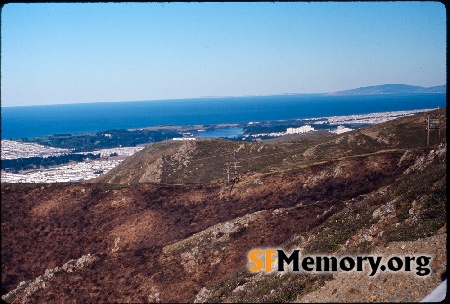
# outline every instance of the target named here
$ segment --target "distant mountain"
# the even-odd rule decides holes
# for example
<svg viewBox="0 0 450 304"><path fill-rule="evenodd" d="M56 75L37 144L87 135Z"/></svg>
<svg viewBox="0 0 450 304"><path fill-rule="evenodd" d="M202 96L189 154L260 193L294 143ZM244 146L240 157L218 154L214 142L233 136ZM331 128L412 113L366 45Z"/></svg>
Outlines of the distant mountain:
<svg viewBox="0 0 450 304"><path fill-rule="evenodd" d="M386 84L382 85L362 87L354 89L328 93L330 95L357 95L380 94L409 94L432 93L446 93L446 85L430 87L413 86L404 84Z"/></svg>

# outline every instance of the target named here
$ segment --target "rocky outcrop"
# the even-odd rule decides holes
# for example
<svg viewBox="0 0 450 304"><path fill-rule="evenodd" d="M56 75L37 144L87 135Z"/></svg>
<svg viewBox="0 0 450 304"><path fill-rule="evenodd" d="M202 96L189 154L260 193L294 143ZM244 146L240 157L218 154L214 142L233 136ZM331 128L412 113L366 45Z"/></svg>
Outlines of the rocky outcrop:
<svg viewBox="0 0 450 304"><path fill-rule="evenodd" d="M407 169L404 173L405 174L410 174L414 172L421 171L422 171L428 166L434 162L441 162L441 163L446 161L445 156L446 158L446 144L444 141L443 143L438 145L435 149L431 150L427 155L423 155L417 158L414 164Z"/></svg>
<svg viewBox="0 0 450 304"><path fill-rule="evenodd" d="M2 296L2 300L8 303L28 303L30 298L32 298L34 293L49 286L56 275L57 276L63 272L70 273L79 271L79 270L90 266L94 263L100 259L95 255L87 254L75 260L74 259L70 260L64 264L60 267L56 267L52 269L46 269L43 275L40 276L33 280L19 282L21 283L17 287L17 288Z"/></svg>

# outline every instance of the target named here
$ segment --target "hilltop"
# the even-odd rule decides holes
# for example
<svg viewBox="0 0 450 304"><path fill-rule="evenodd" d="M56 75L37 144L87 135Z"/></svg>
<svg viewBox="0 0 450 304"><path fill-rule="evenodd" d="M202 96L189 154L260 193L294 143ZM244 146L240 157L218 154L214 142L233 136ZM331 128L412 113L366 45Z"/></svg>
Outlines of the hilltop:
<svg viewBox="0 0 450 304"><path fill-rule="evenodd" d="M430 146L426 145L423 113L340 134L283 143L245 143L217 140L180 143L168 142L153 144L123 162L121 166L91 183L61 184L2 184L2 299L16 303L97 302L218 302L371 301L412 302L420 300L440 283L441 274L446 270L446 118L444 113L440 139L436 130L431 133ZM246 267L248 251L256 247L297 248L308 254L413 254L426 253L432 256L431 275L424 278L411 274L383 273L371 278L366 274L250 274ZM233 183L225 182L224 163L235 158L239 160L240 179Z"/></svg>
<svg viewBox="0 0 450 304"><path fill-rule="evenodd" d="M331 95L356 95L379 94L413 94L436 93L446 93L446 85L430 87L413 86L404 84L383 84L385 85L370 86L362 87L354 89L348 90L339 91L328 94Z"/></svg>
<svg viewBox="0 0 450 304"><path fill-rule="evenodd" d="M133 184L145 182L153 182L167 184L205 184L224 181L226 176L227 162L231 163L231 172L235 172L233 166L236 160L239 166L238 173L248 175L257 174L277 174L305 167L323 162L351 157L412 149L426 144L425 118L424 113L392 121L387 123L378 124L338 135L334 135L326 132L311 132L297 136L287 135L274 140L259 142L238 142L221 139L207 139L185 142L168 141L151 145L130 157L106 174L98 178L95 182L100 182L126 184ZM438 132L431 132L431 139L435 144L439 143ZM301 137L308 140L300 140Z"/></svg>

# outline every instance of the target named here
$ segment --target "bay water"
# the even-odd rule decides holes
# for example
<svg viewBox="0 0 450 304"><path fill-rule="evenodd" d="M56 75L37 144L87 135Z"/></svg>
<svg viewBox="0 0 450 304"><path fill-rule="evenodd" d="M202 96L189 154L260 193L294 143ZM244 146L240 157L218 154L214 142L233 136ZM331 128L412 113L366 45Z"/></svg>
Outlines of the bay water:
<svg viewBox="0 0 450 304"><path fill-rule="evenodd" d="M115 129L132 129L159 126L173 125L177 126L226 124L337 116L368 113L436 108L446 106L446 94L425 94L371 95L337 96L322 94L295 94L291 95L261 96L206 98L148 101L107 102L13 107L1 107L1 139L13 139L48 135L105 131Z"/></svg>

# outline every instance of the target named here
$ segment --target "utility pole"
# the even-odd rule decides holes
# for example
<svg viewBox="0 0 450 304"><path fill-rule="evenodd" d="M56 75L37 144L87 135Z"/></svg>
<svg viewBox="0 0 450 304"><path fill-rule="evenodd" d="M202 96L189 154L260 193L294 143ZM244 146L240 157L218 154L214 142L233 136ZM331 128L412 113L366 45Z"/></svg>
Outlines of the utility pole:
<svg viewBox="0 0 450 304"><path fill-rule="evenodd" d="M428 114L426 120L427 140L427 147L429 146L430 142L430 129L436 129L438 130L439 140L440 142L441 134L440 130L441 120L440 109L438 106L438 115L437 119L436 116L432 117Z"/></svg>
<svg viewBox="0 0 450 304"><path fill-rule="evenodd" d="M440 129L441 121L440 109L438 106L438 128L439 126L438 130L439 136L439 142L441 138L441 133Z"/></svg>
<svg viewBox="0 0 450 304"><path fill-rule="evenodd" d="M235 151L233 155L234 171L234 175L237 176L238 174L237 168L243 167L238 165L240 163L237 159L236 153Z"/></svg>
<svg viewBox="0 0 450 304"><path fill-rule="evenodd" d="M238 177L238 168L243 167L238 164L240 163L237 159L236 152L234 152L232 160L228 160L225 164L225 168L224 169L225 173L227 176L227 183L230 183L230 175L232 174L234 175L233 180ZM234 168L234 172L230 171Z"/></svg>
<svg viewBox="0 0 450 304"><path fill-rule="evenodd" d="M231 182L230 181L230 163L228 160L225 164L226 168L223 169L226 171L227 177L227 183Z"/></svg>

